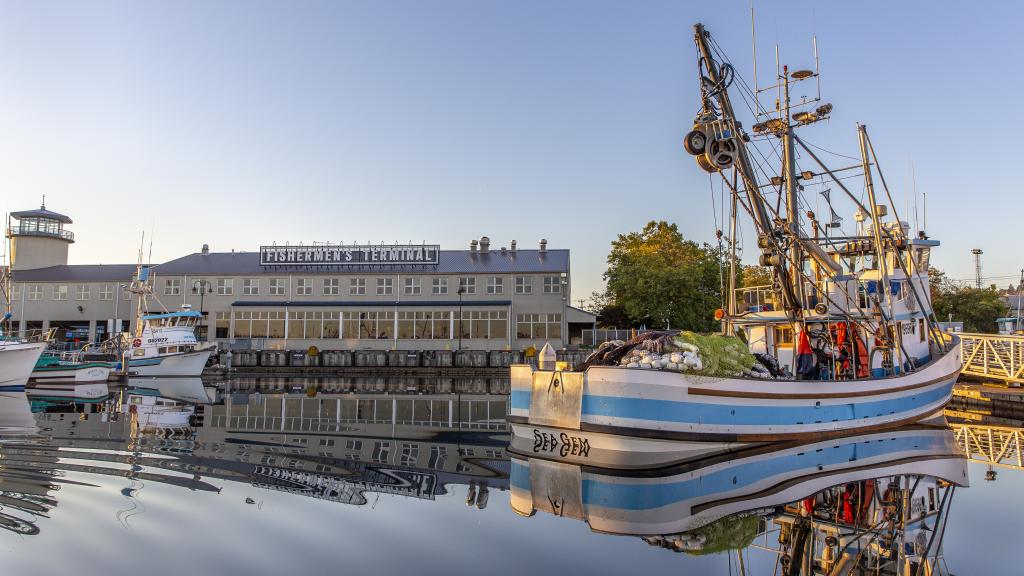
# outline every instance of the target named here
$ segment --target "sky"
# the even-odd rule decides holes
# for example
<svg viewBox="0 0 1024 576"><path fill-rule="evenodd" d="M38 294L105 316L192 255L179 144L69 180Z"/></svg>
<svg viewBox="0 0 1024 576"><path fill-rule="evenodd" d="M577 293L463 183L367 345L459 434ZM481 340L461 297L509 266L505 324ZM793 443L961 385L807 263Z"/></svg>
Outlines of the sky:
<svg viewBox="0 0 1024 576"><path fill-rule="evenodd" d="M525 249L545 237L551 248L571 248L574 304L600 288L610 241L655 219L676 222L687 239L712 242L721 222L719 190L680 145L700 105L692 24L703 21L746 81L752 83L750 2L605 1L339 1L328 2L0 2L0 211L35 209L45 193L47 207L74 218L71 263L134 263L143 232L152 240L152 262L166 261L201 249L250 251L274 242L429 242L454 250L486 234L497 248L515 240ZM913 169L920 223L927 193L927 233L943 242L932 261L954 278L973 278L972 248L983 248L983 276L1002 287L1017 279L1024 264L1010 214L1020 214L1018 153L1013 131L1024 120L1020 50L1011 48L1024 7L1012 2L972 5L937 2L755 2L759 86L772 83L775 46L791 69L813 68L812 36L818 36L822 99L835 105L831 118L801 132L834 167L850 165L858 154L856 122L866 123L900 211L914 205ZM752 263L755 251L749 226L742 236ZM862 194L862 181L849 180L852 192ZM739 110L745 126L753 123L745 109ZM817 91L805 82L798 95ZM820 211L820 196L807 201ZM774 107L771 93L761 103Z"/></svg>

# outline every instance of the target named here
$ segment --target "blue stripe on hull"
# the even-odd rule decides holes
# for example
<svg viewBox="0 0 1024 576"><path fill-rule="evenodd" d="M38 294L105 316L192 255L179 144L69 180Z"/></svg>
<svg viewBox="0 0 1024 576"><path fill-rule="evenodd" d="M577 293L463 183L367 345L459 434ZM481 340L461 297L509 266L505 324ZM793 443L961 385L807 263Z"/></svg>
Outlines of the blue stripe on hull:
<svg viewBox="0 0 1024 576"><path fill-rule="evenodd" d="M626 481L612 482L586 477L582 481L582 500L585 505L627 510L640 510L653 509L694 498L710 496L722 492L732 492L778 475L791 474L800 470L816 471L819 466L828 467L908 452L920 455L946 451L952 454L958 450L949 443L949 435L926 434L907 437L899 437L876 441L851 442L822 450L787 454L771 458L753 458L748 462L684 480L676 481L630 483ZM510 485L527 491L531 490L529 466L513 460L510 475Z"/></svg>
<svg viewBox="0 0 1024 576"><path fill-rule="evenodd" d="M0 392L25 392L25 385L0 385Z"/></svg>
<svg viewBox="0 0 1024 576"><path fill-rule="evenodd" d="M582 416L619 418L688 424L762 426L806 424L835 421L840 422L912 412L919 408L939 401L949 395L953 385L951 381L931 390L890 399L878 400L862 399L850 403L815 406L783 405L735 405L607 396L584 395L582 401ZM511 396L511 408L529 410L531 393L527 391L512 391Z"/></svg>

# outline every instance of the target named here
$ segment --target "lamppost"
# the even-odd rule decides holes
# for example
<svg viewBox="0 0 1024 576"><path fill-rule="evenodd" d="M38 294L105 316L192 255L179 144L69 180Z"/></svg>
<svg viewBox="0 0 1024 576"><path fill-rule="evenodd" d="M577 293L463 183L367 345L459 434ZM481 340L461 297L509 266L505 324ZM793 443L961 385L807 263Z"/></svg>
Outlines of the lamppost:
<svg viewBox="0 0 1024 576"><path fill-rule="evenodd" d="M465 293L465 287L460 283L457 293L459 298L459 319L458 328L459 332L458 347L458 351L461 351L462 344L463 328L462 324L463 320L462 306L463 296Z"/></svg>
<svg viewBox="0 0 1024 576"><path fill-rule="evenodd" d="M213 292L211 283L207 280L201 279L199 280L195 280L192 287L192 294L200 294L200 306L201 320L203 328L203 337L201 341L208 341L208 327L205 321L205 316L203 307L205 294Z"/></svg>

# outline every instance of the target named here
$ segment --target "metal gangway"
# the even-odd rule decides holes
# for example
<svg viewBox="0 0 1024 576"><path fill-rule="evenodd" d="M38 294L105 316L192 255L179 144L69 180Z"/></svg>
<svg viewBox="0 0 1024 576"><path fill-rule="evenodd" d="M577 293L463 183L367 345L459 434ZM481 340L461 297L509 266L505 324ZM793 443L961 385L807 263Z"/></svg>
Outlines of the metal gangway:
<svg viewBox="0 0 1024 576"><path fill-rule="evenodd" d="M1024 384L1024 335L979 334L975 333L958 333L962 347L962 375L999 380L1009 384Z"/></svg>
<svg viewBox="0 0 1024 576"><path fill-rule="evenodd" d="M957 443L968 454L970 459L987 465L1019 470L1024 470L1024 439L1022 435L1024 429L1015 427L1005 427L980 424L949 424L954 432Z"/></svg>

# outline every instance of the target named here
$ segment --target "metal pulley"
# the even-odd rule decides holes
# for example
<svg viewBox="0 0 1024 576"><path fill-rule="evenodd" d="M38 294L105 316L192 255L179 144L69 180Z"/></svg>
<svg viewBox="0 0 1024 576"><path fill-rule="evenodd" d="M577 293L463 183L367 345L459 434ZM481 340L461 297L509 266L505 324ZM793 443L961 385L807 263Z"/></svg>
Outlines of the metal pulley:
<svg viewBox="0 0 1024 576"><path fill-rule="evenodd" d="M734 139L730 138L725 138L721 139L714 139L709 142L703 155L702 156L708 164L714 167L714 170L719 171L732 167L735 162L738 148Z"/></svg>
<svg viewBox="0 0 1024 576"><path fill-rule="evenodd" d="M710 138L708 134L698 126L689 132L684 139L684 148L690 155L698 156L704 153Z"/></svg>

